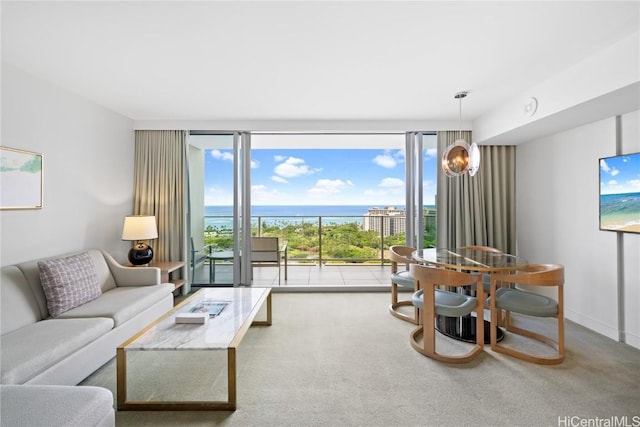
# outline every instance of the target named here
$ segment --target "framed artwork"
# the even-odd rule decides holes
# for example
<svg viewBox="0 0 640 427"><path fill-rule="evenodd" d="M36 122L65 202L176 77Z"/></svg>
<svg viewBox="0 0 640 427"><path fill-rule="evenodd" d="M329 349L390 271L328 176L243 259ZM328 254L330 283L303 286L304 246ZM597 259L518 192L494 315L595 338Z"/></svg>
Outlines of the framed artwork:
<svg viewBox="0 0 640 427"><path fill-rule="evenodd" d="M0 209L4 210L13 209L41 209L43 205L43 158L42 154L27 151L4 147L0 147Z"/></svg>
<svg viewBox="0 0 640 427"><path fill-rule="evenodd" d="M599 159L600 173L600 230L631 233L640 233L640 152L603 158Z"/></svg>

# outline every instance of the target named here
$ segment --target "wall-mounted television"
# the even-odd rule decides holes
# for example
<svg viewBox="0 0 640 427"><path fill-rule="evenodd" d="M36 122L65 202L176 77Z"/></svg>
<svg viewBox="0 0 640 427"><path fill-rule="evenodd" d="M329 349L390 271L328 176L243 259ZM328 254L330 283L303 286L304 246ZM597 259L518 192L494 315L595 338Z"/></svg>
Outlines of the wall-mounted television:
<svg viewBox="0 0 640 427"><path fill-rule="evenodd" d="M629 154L603 158L599 159L600 179L600 197L599 201L600 211L600 230L635 233L640 233L640 153Z"/></svg>

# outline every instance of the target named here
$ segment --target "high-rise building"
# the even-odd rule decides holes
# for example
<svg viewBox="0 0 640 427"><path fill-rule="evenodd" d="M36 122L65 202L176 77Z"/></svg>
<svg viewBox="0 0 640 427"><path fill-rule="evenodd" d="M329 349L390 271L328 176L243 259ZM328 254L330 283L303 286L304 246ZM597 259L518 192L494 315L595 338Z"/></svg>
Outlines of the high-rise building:
<svg viewBox="0 0 640 427"><path fill-rule="evenodd" d="M364 216L364 231L374 230L380 233L384 236L388 236L403 233L405 232L405 226L406 222L404 209L398 209L392 206L381 208L376 207L369 209L367 213Z"/></svg>

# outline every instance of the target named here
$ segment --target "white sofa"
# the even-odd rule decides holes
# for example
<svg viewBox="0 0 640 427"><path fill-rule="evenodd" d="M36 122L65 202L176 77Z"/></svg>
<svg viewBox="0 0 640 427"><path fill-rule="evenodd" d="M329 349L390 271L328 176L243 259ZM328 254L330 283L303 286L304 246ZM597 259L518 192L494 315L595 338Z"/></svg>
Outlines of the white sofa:
<svg viewBox="0 0 640 427"><path fill-rule="evenodd" d="M79 254L71 254L48 258L48 260L72 259L76 256L91 257L87 264L93 264L100 289L97 298L51 317L41 280L39 260L1 267L0 284L1 331L0 344L0 383L15 385L76 385L105 363L115 356L117 346L173 307L173 284L160 282L160 269L151 267L125 267L116 262L108 253L97 250L89 250ZM8 410L30 411L30 404L28 399L22 408L12 408L2 407L2 419Z"/></svg>
<svg viewBox="0 0 640 427"><path fill-rule="evenodd" d="M29 385L0 385L0 425L5 427L115 427L115 414L113 406L113 395L107 388L83 386Z"/></svg>

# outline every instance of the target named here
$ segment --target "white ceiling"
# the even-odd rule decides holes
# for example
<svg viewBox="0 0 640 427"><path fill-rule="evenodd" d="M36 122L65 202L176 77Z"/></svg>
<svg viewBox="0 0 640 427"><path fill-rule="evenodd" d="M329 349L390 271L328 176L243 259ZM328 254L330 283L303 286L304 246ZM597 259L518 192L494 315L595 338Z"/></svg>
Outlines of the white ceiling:
<svg viewBox="0 0 640 427"><path fill-rule="evenodd" d="M2 60L59 85L136 120L457 120L459 103L453 97L457 91L468 90L470 96L463 101L463 118L471 121L536 84L638 30L639 1L437 2L430 1L388 2L287 1L110 2L2 1Z"/></svg>

